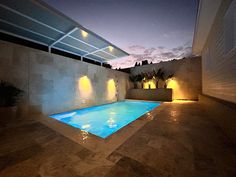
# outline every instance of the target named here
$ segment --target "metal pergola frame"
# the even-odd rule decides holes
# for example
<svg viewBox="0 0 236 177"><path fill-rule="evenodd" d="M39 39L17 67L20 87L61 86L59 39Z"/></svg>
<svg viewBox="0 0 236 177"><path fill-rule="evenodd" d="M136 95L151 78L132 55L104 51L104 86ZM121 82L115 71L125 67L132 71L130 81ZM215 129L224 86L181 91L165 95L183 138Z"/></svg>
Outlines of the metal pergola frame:
<svg viewBox="0 0 236 177"><path fill-rule="evenodd" d="M111 45L112 47L115 45L110 44L110 42L108 46L101 48L99 48L90 43L84 41L71 35L71 34L79 29L78 27L82 28L81 27L80 25L76 26L72 29L66 33L47 24L34 18L20 12L5 5L0 3L0 7L5 9L15 14L25 18L31 21L50 29L56 32L61 34L62 36L56 39L46 35L24 27L5 20L0 18L0 22L2 22L9 25L14 27L25 31L44 38L54 41L53 43L49 44L34 40L27 37L16 34L0 29L0 32L20 38L39 44L48 46L48 51L51 52L51 49L54 48L58 50L76 55L81 57L81 61L85 57L92 60L102 63L107 61L111 59L96 54L97 52L101 52L108 55L112 57L112 60L118 58L120 58L119 57L110 53L106 51L105 50L109 48ZM94 49L95 50L91 52L72 45L62 41L62 40L66 38L71 38L90 47ZM60 47L54 46L57 44L62 44L71 48L81 51L85 53L84 55L79 55L78 53L67 50ZM100 60L89 57L89 55L92 55L102 59L105 61L100 61ZM122 50L117 48L123 52ZM126 53L125 51L126 55L129 55Z"/></svg>

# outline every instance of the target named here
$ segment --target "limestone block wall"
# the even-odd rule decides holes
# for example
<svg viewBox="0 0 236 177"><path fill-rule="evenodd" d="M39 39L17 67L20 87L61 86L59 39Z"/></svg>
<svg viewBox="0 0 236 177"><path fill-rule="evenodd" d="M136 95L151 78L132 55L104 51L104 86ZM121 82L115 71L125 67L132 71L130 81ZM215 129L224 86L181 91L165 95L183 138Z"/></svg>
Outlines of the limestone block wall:
<svg viewBox="0 0 236 177"><path fill-rule="evenodd" d="M85 107L102 104L113 102L118 100L122 100L126 97L126 92L129 88L128 74L113 70L69 58L30 48L3 41L0 41L0 79L8 81L14 84L21 89L24 90L24 95L21 101L20 107L24 112L31 113L41 112L45 114L49 114Z"/></svg>
<svg viewBox="0 0 236 177"><path fill-rule="evenodd" d="M174 78L168 82L168 88L172 88L173 90L173 99L184 99L197 100L198 98L198 94L200 94L202 90L202 84L201 57L195 57L191 58L187 58L185 59L168 61L150 65L146 65L132 68L131 70L131 74L137 74L143 72L151 72L160 68L164 70L166 74L166 75L173 74L174 74ZM160 82L158 87L163 88L164 83Z"/></svg>
<svg viewBox="0 0 236 177"><path fill-rule="evenodd" d="M217 123L219 127L223 130L230 139L236 144L236 121L235 117L236 113L236 106L234 103L223 101L220 99L215 98L204 95L199 95L199 103L203 105L203 107L208 114L211 119Z"/></svg>
<svg viewBox="0 0 236 177"><path fill-rule="evenodd" d="M202 68L203 94L205 94L217 98L235 103L236 103L236 47L230 51L225 52L226 45L228 45L226 41L226 35L224 31L224 17L232 1L233 0L226 0L221 2L222 3L219 9L213 25L202 53ZM235 26L236 20L233 22Z"/></svg>
<svg viewBox="0 0 236 177"><path fill-rule="evenodd" d="M172 101L172 89L159 88L157 89L130 89L128 90L126 98L129 99L149 100L152 101Z"/></svg>

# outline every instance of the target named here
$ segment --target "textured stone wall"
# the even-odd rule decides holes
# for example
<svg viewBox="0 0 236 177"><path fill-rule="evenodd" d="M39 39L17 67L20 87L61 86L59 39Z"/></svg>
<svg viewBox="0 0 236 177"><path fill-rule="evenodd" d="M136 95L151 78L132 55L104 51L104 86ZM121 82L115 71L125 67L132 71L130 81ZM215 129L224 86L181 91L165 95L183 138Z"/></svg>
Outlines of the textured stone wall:
<svg viewBox="0 0 236 177"><path fill-rule="evenodd" d="M130 89L128 90L126 98L129 99L138 99L142 100L159 101L172 101L172 89L158 88L160 89Z"/></svg>
<svg viewBox="0 0 236 177"><path fill-rule="evenodd" d="M201 63L201 58L199 57L195 57L193 58L189 58L178 60L174 60L150 65L146 65L137 67L131 69L131 73L133 74L137 74L143 72L151 72L160 68L164 70L166 74L166 75L173 74L174 74L174 78L169 82L169 88L173 88L173 99L184 99L197 100L202 88ZM163 88L164 83L160 82L158 87Z"/></svg>
<svg viewBox="0 0 236 177"><path fill-rule="evenodd" d="M24 90L24 97L22 98L20 106L23 112L30 113L43 112L41 113L48 114L55 113L69 110L84 107L108 103L125 99L126 91L129 87L128 74L98 66L75 60L65 57L49 53L2 41L0 41L0 79L10 81L18 87Z"/></svg>
<svg viewBox="0 0 236 177"><path fill-rule="evenodd" d="M206 43L203 50L202 57L202 69L203 89L203 93L210 96L236 103L236 48L235 48L229 52L225 52L225 46L224 25L224 17L227 10L232 0L223 1L215 19L214 23L212 27Z"/></svg>
<svg viewBox="0 0 236 177"><path fill-rule="evenodd" d="M199 103L203 105L203 107L210 118L215 121L232 141L236 144L236 121L235 117L236 113L236 104L229 102L224 101L204 95L199 95Z"/></svg>

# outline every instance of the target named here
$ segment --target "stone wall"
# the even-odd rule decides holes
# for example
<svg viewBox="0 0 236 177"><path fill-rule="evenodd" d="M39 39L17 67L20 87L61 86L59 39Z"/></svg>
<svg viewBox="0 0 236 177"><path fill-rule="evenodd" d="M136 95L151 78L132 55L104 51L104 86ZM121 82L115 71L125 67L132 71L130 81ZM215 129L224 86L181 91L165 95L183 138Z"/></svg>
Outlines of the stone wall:
<svg viewBox="0 0 236 177"><path fill-rule="evenodd" d="M172 89L158 88L160 89L130 89L128 90L126 98L129 99L147 100L154 101L172 101Z"/></svg>
<svg viewBox="0 0 236 177"><path fill-rule="evenodd" d="M45 114L50 114L79 108L108 103L124 99L126 95L126 91L129 87L128 74L87 63L69 58L30 48L3 41L0 41L0 79L8 81L14 84L19 88L24 90L24 95L21 101L20 109L25 113L37 113L41 112Z"/></svg>
<svg viewBox="0 0 236 177"><path fill-rule="evenodd" d="M203 109L204 107L207 114L208 113L209 118L210 118L217 123L229 138L236 144L236 121L235 117L236 113L236 104L230 102L224 101L211 97L204 95L199 95L199 103L203 105Z"/></svg>
<svg viewBox="0 0 236 177"><path fill-rule="evenodd" d="M212 27L206 43L203 50L202 57L202 69L203 89L203 93L210 96L224 100L236 103L236 48L235 48L229 52L225 52L225 41L226 37L224 31L224 17L229 6L232 0L226 0L221 2L222 3L219 9L213 25ZM236 23L236 21L233 22Z"/></svg>
<svg viewBox="0 0 236 177"><path fill-rule="evenodd" d="M174 60L150 65L146 65L137 67L131 69L131 74L137 74L143 72L151 72L160 68L164 70L166 75L173 74L174 74L174 78L168 82L168 88L172 88L173 90L173 99L184 99L197 100L202 88L201 63L201 58L199 57L195 57L193 58L189 58L178 60ZM160 83L158 87L163 88L164 82Z"/></svg>

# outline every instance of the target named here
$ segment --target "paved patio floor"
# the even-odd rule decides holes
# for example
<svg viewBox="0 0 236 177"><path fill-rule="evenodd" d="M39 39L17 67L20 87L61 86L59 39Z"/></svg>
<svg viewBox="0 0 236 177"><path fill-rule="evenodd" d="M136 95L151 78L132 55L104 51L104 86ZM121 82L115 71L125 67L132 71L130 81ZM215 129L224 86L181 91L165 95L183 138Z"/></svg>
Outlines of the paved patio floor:
<svg viewBox="0 0 236 177"><path fill-rule="evenodd" d="M100 157L95 153L79 144L65 137L59 133L38 122L32 121L1 128L0 133L0 176L3 177L236 177L236 148L220 129L206 114L199 103L195 102L174 102L161 105L162 109L158 110L158 114L144 125L122 144L106 157Z"/></svg>

